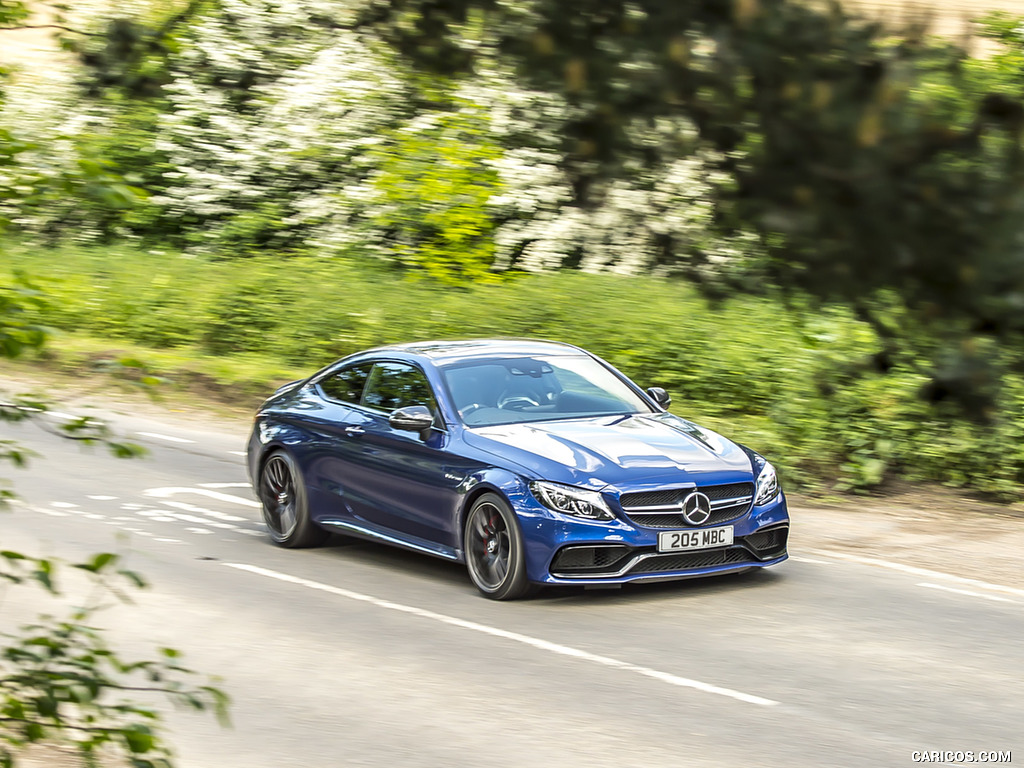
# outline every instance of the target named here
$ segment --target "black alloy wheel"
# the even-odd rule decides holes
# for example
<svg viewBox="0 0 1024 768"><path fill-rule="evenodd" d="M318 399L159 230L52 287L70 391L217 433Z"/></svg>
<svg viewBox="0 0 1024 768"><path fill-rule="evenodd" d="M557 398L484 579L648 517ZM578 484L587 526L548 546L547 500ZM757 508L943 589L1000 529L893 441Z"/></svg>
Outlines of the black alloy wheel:
<svg viewBox="0 0 1024 768"><path fill-rule="evenodd" d="M464 541L467 567L471 580L484 595L492 599L509 600L523 597L534 591L534 586L527 580L523 543L516 516L505 501L499 495L488 493L476 500L466 518Z"/></svg>
<svg viewBox="0 0 1024 768"><path fill-rule="evenodd" d="M259 496L262 506L262 514L270 536L274 543L284 547L295 548L315 546L324 542L329 536L328 532L318 527L309 517L306 493L300 470L292 457L283 451L275 451L265 461L260 473Z"/></svg>

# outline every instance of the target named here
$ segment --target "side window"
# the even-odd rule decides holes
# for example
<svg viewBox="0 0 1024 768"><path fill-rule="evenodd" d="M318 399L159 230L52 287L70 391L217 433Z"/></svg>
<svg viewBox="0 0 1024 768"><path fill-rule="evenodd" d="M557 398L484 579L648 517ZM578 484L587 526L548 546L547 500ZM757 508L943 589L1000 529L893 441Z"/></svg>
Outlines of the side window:
<svg viewBox="0 0 1024 768"><path fill-rule="evenodd" d="M346 403L359 404L364 388L373 364L363 364L344 368L321 380L318 385L330 399Z"/></svg>
<svg viewBox="0 0 1024 768"><path fill-rule="evenodd" d="M428 382L423 372L411 365L401 363L377 363L363 392L362 405L387 412L406 406L423 405L429 408L433 414L437 415L437 406Z"/></svg>

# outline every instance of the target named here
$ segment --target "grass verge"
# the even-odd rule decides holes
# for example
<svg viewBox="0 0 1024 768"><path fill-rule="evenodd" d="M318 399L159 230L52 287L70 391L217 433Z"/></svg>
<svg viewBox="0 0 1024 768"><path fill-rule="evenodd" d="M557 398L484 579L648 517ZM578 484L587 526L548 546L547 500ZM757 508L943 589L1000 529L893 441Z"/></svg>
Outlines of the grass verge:
<svg viewBox="0 0 1024 768"><path fill-rule="evenodd" d="M768 297L743 297L713 307L684 282L572 272L520 276L494 285L440 286L371 265L329 259L264 257L215 262L131 247L42 249L15 243L6 246L7 266L0 266L0 283L19 270L28 274L48 300L28 318L55 330L45 361L73 374L114 370L121 378L169 378L177 390L250 410L275 384L305 375L333 359L371 346L413 340L499 336L550 338L577 344L604 357L643 386L662 385L674 395L674 411L758 449L779 465L789 483L807 489L867 489L893 478L934 481L1011 497L1019 496L1024 464L1024 380L1004 381L1003 410L997 425L981 428L926 404L918 395L925 379L909 365L898 364L883 375L870 366L878 342L871 331L839 308L796 310Z"/></svg>

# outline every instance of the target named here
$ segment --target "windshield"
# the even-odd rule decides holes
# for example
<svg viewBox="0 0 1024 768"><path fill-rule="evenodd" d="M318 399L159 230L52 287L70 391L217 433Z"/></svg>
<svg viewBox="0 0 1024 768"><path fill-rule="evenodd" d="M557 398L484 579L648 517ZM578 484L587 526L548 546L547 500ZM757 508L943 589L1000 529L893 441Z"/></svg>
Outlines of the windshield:
<svg viewBox="0 0 1024 768"><path fill-rule="evenodd" d="M651 409L635 391L597 361L585 356L553 356L479 359L454 363L441 370L456 408L466 426L487 426L557 419L620 414L651 413Z"/></svg>

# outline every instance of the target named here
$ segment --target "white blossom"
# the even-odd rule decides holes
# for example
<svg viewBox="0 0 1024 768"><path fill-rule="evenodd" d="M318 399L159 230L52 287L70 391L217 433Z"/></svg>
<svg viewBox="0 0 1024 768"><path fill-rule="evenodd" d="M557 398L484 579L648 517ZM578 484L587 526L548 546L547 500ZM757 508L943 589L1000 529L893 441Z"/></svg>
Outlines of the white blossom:
<svg viewBox="0 0 1024 768"><path fill-rule="evenodd" d="M223 0L184 32L164 94L166 104L157 121L151 149L168 162L150 202L166 221L186 221L185 235L194 252L222 251L246 236L245 227L274 229L287 247L303 247L327 255L355 252L388 257L387 243L371 222L396 219L378 185L378 165L394 138L427 136L443 123L442 113L412 109L412 87L377 40L344 27L354 16L355 4L332 0ZM490 163L498 182L486 207L494 223L495 267L555 270L571 260L587 271L639 272L663 264L665 250L676 257L699 252L704 270L727 271L757 247L755 239L745 233L728 239L714 234L715 200L730 178L718 169L723 158L700 147L695 126L683 119L632 120L626 126L629 143L675 158L652 170L626 157L620 177L591 186L588 201L577 200L562 157L563 130L584 113L557 94L526 89L497 62L489 62L454 88L450 103L460 111L484 118L485 131L478 139L502 150ZM31 124L40 146L27 166L74 171L77 137L109 128L114 111L79 99L67 76L41 89L12 91L0 125ZM75 221L74 201L55 201L41 207L6 211L19 226L37 232L73 221L79 240L104 234L85 215ZM0 188L19 184L18 175L5 168ZM474 28L469 47L485 45ZM404 233L388 234L402 242Z"/></svg>

